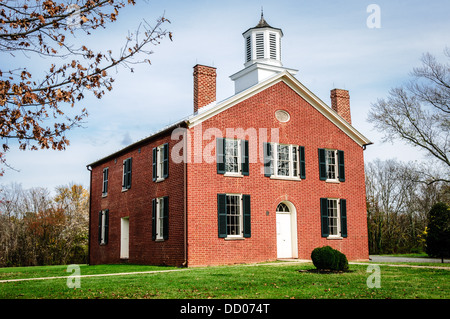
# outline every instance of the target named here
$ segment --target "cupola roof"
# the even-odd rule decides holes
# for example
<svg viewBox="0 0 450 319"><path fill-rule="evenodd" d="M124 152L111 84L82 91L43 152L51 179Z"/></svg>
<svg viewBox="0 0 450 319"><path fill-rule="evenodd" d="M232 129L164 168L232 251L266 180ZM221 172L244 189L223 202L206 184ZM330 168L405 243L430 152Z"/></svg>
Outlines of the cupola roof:
<svg viewBox="0 0 450 319"><path fill-rule="evenodd" d="M243 34L247 33L249 30L261 28L269 28L280 31L282 35L282 30L279 28L272 27L272 26L268 24L264 17L263 11L261 9L261 17L259 22L255 27L247 29Z"/></svg>

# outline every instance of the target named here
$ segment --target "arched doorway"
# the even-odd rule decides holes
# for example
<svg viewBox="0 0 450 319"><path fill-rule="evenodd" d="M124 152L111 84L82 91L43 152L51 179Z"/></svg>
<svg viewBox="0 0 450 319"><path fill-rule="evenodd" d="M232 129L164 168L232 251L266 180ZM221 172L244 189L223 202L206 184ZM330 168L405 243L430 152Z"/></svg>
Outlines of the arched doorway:
<svg viewBox="0 0 450 319"><path fill-rule="evenodd" d="M277 258L298 258L297 239L296 215L296 210L294 205L291 202L285 201L278 204L276 211L276 221L277 243Z"/></svg>

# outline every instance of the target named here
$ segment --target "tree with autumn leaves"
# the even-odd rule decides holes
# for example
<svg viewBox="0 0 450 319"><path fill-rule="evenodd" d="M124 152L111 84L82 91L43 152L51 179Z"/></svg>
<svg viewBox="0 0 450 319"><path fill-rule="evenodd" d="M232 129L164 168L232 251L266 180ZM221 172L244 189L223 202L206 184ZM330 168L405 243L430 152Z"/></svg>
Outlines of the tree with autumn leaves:
<svg viewBox="0 0 450 319"><path fill-rule="evenodd" d="M162 28L169 21L162 15L153 26L143 20L132 34L127 35L119 53L108 49L98 52L84 45L76 46L74 40L77 35L94 36L96 29L104 28L117 20L121 9L128 5L135 5L135 0L75 0L71 1L33 0L0 0L0 54L5 55L23 54L34 59L38 58L42 64L49 62L48 66L44 67L44 74L32 74L29 68L22 65L0 65L0 136L2 143L0 150L0 161L6 166L5 154L10 148L9 140L17 140L20 150L29 150L46 149L63 150L70 144L65 133L81 124L88 114L87 108L81 104L86 94L90 93L100 99L106 92L111 90L114 80L110 73L111 69L120 66L131 69L134 63L150 63L151 48L167 37L172 38L172 33Z"/></svg>
<svg viewBox="0 0 450 319"><path fill-rule="evenodd" d="M9 266L51 265L77 263L87 263L89 212L89 192L80 185L73 184L57 187L53 197L47 189L39 187L24 189L18 184L0 185L0 267Z"/></svg>

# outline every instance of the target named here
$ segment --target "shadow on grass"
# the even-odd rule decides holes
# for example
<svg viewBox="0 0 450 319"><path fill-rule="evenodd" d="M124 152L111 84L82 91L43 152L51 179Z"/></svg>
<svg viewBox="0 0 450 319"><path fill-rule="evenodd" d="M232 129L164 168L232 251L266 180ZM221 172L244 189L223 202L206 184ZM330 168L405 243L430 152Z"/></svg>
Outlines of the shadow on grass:
<svg viewBox="0 0 450 319"><path fill-rule="evenodd" d="M297 271L303 273L323 274L340 274L351 273L355 271L353 270L348 270L344 271L340 270L319 269L315 268L316 269L302 269Z"/></svg>

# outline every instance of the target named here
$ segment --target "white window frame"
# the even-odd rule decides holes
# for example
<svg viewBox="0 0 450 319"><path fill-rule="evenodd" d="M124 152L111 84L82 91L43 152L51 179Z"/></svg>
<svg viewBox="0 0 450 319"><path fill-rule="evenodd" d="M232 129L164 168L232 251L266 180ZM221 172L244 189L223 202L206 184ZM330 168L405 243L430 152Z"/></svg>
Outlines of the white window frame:
<svg viewBox="0 0 450 319"><path fill-rule="evenodd" d="M103 170L102 174L103 178L102 183L102 197L106 197L108 193L108 191L107 189L109 185L108 186L109 178L109 167L105 167ZM106 175L106 180L105 177L105 172L107 172ZM106 190L105 187L105 182L106 184Z"/></svg>
<svg viewBox="0 0 450 319"><path fill-rule="evenodd" d="M101 213L102 213L101 224L101 236L100 245L105 245L106 243L106 214L107 214L106 210L102 210Z"/></svg>
<svg viewBox="0 0 450 319"><path fill-rule="evenodd" d="M164 167L164 144L163 144L156 147L156 166L157 170L156 175L156 182L159 182L165 180L164 173L163 175Z"/></svg>
<svg viewBox="0 0 450 319"><path fill-rule="evenodd" d="M164 227L164 223L163 219L164 215L164 197L158 197L160 198L156 198L156 213L155 217L156 225L156 240L160 241L164 240L164 235L163 231Z"/></svg>
<svg viewBox="0 0 450 319"><path fill-rule="evenodd" d="M244 234L242 233L244 232L243 225L243 211L242 194L234 194L232 193L228 194L227 192L226 197L226 203L225 203L227 218L227 236L226 238L230 239L243 238ZM229 212L228 197L232 197L230 196L237 197L237 202L239 206L239 214L237 215L239 219L238 224L233 224L238 226L239 227L238 232L237 234L229 234L229 229L230 225L229 221L231 214L229 217Z"/></svg>
<svg viewBox="0 0 450 319"><path fill-rule="evenodd" d="M326 181L333 182L339 182L339 169L338 154L338 150L332 149L325 149L325 159L326 177L327 175ZM334 164L329 164L329 159L331 158L330 153L332 153L333 154ZM334 170L334 178L330 178L330 174L332 167Z"/></svg>
<svg viewBox="0 0 450 319"><path fill-rule="evenodd" d="M340 199L338 198L327 198L327 204L328 212L327 210L328 220L328 231L329 233L328 238L342 238L341 233L341 226ZM330 216L330 212L331 210L335 211L335 215L334 216ZM336 229L336 233L332 235L332 227ZM334 219L336 224L332 226L331 220ZM335 204L331 205L330 206L330 202Z"/></svg>
<svg viewBox="0 0 450 319"><path fill-rule="evenodd" d="M239 176L239 177L243 176L242 173L242 140L238 139L235 139L225 138L225 149L224 151L225 171L224 175L227 176ZM231 148L227 147L227 143L229 143L232 141L237 144L237 155L233 155L233 157L237 156L237 172L232 171L228 171L227 160L227 152Z"/></svg>
<svg viewBox="0 0 450 319"><path fill-rule="evenodd" d="M272 154L271 165L273 165L273 170L272 178L283 179L289 179L300 180L300 165L299 150L300 146L293 144L271 143L272 147ZM283 175L279 175L278 172L278 146L289 146L289 176ZM293 154L293 150L294 146L296 149L296 154L297 158L295 163L294 161ZM294 169L298 173L294 176Z"/></svg>

